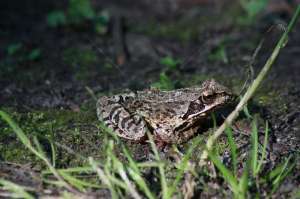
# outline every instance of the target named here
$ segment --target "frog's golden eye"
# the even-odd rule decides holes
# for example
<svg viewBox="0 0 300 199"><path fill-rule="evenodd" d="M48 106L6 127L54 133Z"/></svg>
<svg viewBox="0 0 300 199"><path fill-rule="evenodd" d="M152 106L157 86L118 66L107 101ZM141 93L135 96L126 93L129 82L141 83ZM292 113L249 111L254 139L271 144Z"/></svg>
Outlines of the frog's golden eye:
<svg viewBox="0 0 300 199"><path fill-rule="evenodd" d="M212 95L206 95L208 96L202 95L201 97L201 101L205 104L209 104L213 102L214 98L214 96Z"/></svg>

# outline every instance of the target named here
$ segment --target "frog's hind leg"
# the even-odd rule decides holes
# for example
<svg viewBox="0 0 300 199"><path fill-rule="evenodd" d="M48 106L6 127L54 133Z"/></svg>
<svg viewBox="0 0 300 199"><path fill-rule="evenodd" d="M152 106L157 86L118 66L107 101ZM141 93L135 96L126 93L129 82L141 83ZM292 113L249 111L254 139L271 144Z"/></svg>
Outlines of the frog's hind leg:
<svg viewBox="0 0 300 199"><path fill-rule="evenodd" d="M132 115L120 104L116 98L112 97L108 97L104 96L99 99L97 103L97 114L98 118L106 124L106 126L114 130L119 136L129 140L138 141L145 140L147 128L144 120L141 116L137 115Z"/></svg>

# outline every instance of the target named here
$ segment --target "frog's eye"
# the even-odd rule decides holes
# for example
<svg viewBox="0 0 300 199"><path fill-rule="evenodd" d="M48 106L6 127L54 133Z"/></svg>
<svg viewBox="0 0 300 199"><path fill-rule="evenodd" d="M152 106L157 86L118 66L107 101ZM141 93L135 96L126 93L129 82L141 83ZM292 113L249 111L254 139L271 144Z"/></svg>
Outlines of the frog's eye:
<svg viewBox="0 0 300 199"><path fill-rule="evenodd" d="M202 95L201 97L201 101L205 104L209 104L213 102L214 98L214 96L212 95L206 95L208 96Z"/></svg>

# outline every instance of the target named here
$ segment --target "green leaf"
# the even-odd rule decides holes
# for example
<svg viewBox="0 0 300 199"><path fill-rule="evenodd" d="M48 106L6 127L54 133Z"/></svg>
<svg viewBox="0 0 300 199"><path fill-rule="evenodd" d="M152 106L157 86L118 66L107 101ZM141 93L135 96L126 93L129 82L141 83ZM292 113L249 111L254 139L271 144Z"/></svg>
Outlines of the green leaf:
<svg viewBox="0 0 300 199"><path fill-rule="evenodd" d="M53 11L48 14L47 17L47 24L51 27L56 27L61 26L66 24L66 17L64 12L59 10L55 11Z"/></svg>
<svg viewBox="0 0 300 199"><path fill-rule="evenodd" d="M170 69L176 69L177 67L181 62L181 60L172 58L173 57L167 56L165 57L160 60L160 64L161 64L168 67Z"/></svg>
<svg viewBox="0 0 300 199"><path fill-rule="evenodd" d="M160 73L160 77L159 81L152 84L151 87L153 88L157 88L163 90L170 90L174 89L174 85L171 79L167 76L165 72L161 72L163 73Z"/></svg>
<svg viewBox="0 0 300 199"><path fill-rule="evenodd" d="M240 3L242 7L246 13L246 15L241 16L238 18L238 22L242 25L247 25L255 22L255 20L260 13L265 9L268 4L269 0L240 0Z"/></svg>
<svg viewBox="0 0 300 199"><path fill-rule="evenodd" d="M227 135L228 141L230 148L232 160L232 164L235 177L236 175L237 177L237 147L235 141L234 141L231 128L230 129L229 127L225 129L225 131Z"/></svg>
<svg viewBox="0 0 300 199"><path fill-rule="evenodd" d="M104 10L97 14L97 17L96 15L94 22L95 20L95 31L100 34L104 34L107 33L108 29L108 25L110 20L110 15L108 11Z"/></svg>
<svg viewBox="0 0 300 199"><path fill-rule="evenodd" d="M257 122L255 118L252 123L252 129L251 142L252 146L251 157L251 166L253 175L256 176L257 174L258 158L258 137Z"/></svg>
<svg viewBox="0 0 300 199"><path fill-rule="evenodd" d="M71 23L73 23L77 24L82 22L87 19L92 19L95 17L95 13L90 2L90 0L69 0L69 6L67 12L68 19L70 19Z"/></svg>
<svg viewBox="0 0 300 199"><path fill-rule="evenodd" d="M14 44L11 44L7 47L7 51L8 55L12 56L13 55L17 53L22 47L23 46L22 43L12 43Z"/></svg>
<svg viewBox="0 0 300 199"><path fill-rule="evenodd" d="M252 18L259 14L267 5L269 0L244 0L240 2L243 2L242 5L245 10L246 11L249 18Z"/></svg>
<svg viewBox="0 0 300 199"><path fill-rule="evenodd" d="M40 57L41 53L40 49L36 48L37 49L33 49L30 53L29 52L28 59L32 61L36 60Z"/></svg>

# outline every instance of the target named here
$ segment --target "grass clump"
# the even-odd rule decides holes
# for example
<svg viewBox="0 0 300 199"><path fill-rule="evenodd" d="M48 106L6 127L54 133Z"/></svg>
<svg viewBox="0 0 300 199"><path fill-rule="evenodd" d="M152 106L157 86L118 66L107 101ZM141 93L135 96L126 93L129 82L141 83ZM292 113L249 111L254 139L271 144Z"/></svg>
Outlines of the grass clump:
<svg viewBox="0 0 300 199"><path fill-rule="evenodd" d="M283 164L280 164L266 174L265 171L265 165L267 162L266 158L267 156L267 146L269 142L269 128L267 122L265 126L264 139L262 146L258 141L258 134L257 123L255 118L252 123L251 144L252 148L248 155L248 159L244 162L243 167L243 171L238 172L237 166L239 161L238 162L237 146L233 138L232 131L230 127L226 129L227 137L231 154L231 169L226 167L220 160L217 154L213 151L209 152L209 158L214 164L218 168L220 175L228 184L230 188L233 193L234 198L247 198L255 196L261 198L260 191L261 187L265 187L271 185L269 189L268 197L272 196L281 184L283 179L289 174L294 167L294 163L291 163L291 157L289 157L285 160ZM257 190L255 194L254 194L249 191L253 189Z"/></svg>
<svg viewBox="0 0 300 199"><path fill-rule="evenodd" d="M161 64L165 66L171 70L176 70L179 64L180 64L183 62L179 59L175 59L170 56L165 56L167 57L163 57L160 61L160 65Z"/></svg>
<svg viewBox="0 0 300 199"><path fill-rule="evenodd" d="M19 185L12 182L6 180L0 179L0 186L5 193L6 190L7 194L6 197L16 198L33 199L34 199L33 195L32 195L27 191L25 187Z"/></svg>
<svg viewBox="0 0 300 199"><path fill-rule="evenodd" d="M4 112L0 110L0 116L12 129L25 147L45 164L46 168L42 172L42 179L44 183L51 185L60 190L65 189L71 194L79 196L83 196L91 189L103 189L108 188L112 198L120 198L128 196L135 198L146 198L153 199L158 198L169 199L175 196L180 197L184 197L184 193L178 191L185 181L185 177L189 172L197 183L200 174L195 174L191 166L193 165L192 160L193 152L200 146L202 139L198 137L188 146L186 151L176 163L172 163L161 158L160 154L153 140L152 135L148 134L149 141L153 155L152 161L139 162L134 159L130 151L116 135L113 131L102 124L98 128L106 135L103 139L105 159L101 160L97 160L93 157L83 156L78 153L77 156L85 163L82 166L72 167L62 169L56 168L55 160L57 159L56 150L52 150L50 159L36 137L30 139L16 123ZM209 157L213 164L218 170L217 176L225 179L235 198L243 198L252 197L253 195L260 196L260 188L271 185L269 195L276 193L280 185L286 177L293 169L295 165L289 156L285 162L266 172L266 164L268 137L269 128L267 122L265 128L264 141L261 146L258 141L258 131L256 125L256 120L253 120L252 127L252 150L250 151L248 161L244 162L242 175L239 175L240 171L237 166L239 161L238 149L233 137L231 127L226 130L232 161L231 160L232 171L220 160L217 154L213 151L209 152ZM30 198L30 193L23 187L3 179L0 181L1 187L6 189L13 195L20 194L25 197ZM152 189L153 185L149 182L149 178L145 178L145 171L150 170L158 171L150 178L157 178L156 189ZM169 166L174 167L174 176L169 179L168 168ZM115 149L116 145L121 149L118 153ZM254 194L251 190L257 190Z"/></svg>
<svg viewBox="0 0 300 199"><path fill-rule="evenodd" d="M159 75L159 80L151 84L151 87L154 88L162 90L170 90L175 89L176 85L176 80L174 84L174 82L172 77L174 76L178 76L180 74L178 66L183 63L181 59L176 59L170 56L166 56L160 59L160 63L163 67Z"/></svg>
<svg viewBox="0 0 300 199"><path fill-rule="evenodd" d="M152 83L151 87L154 88L162 90L170 90L174 89L174 84L172 80L170 78L165 72L161 72L159 76L159 81Z"/></svg>

